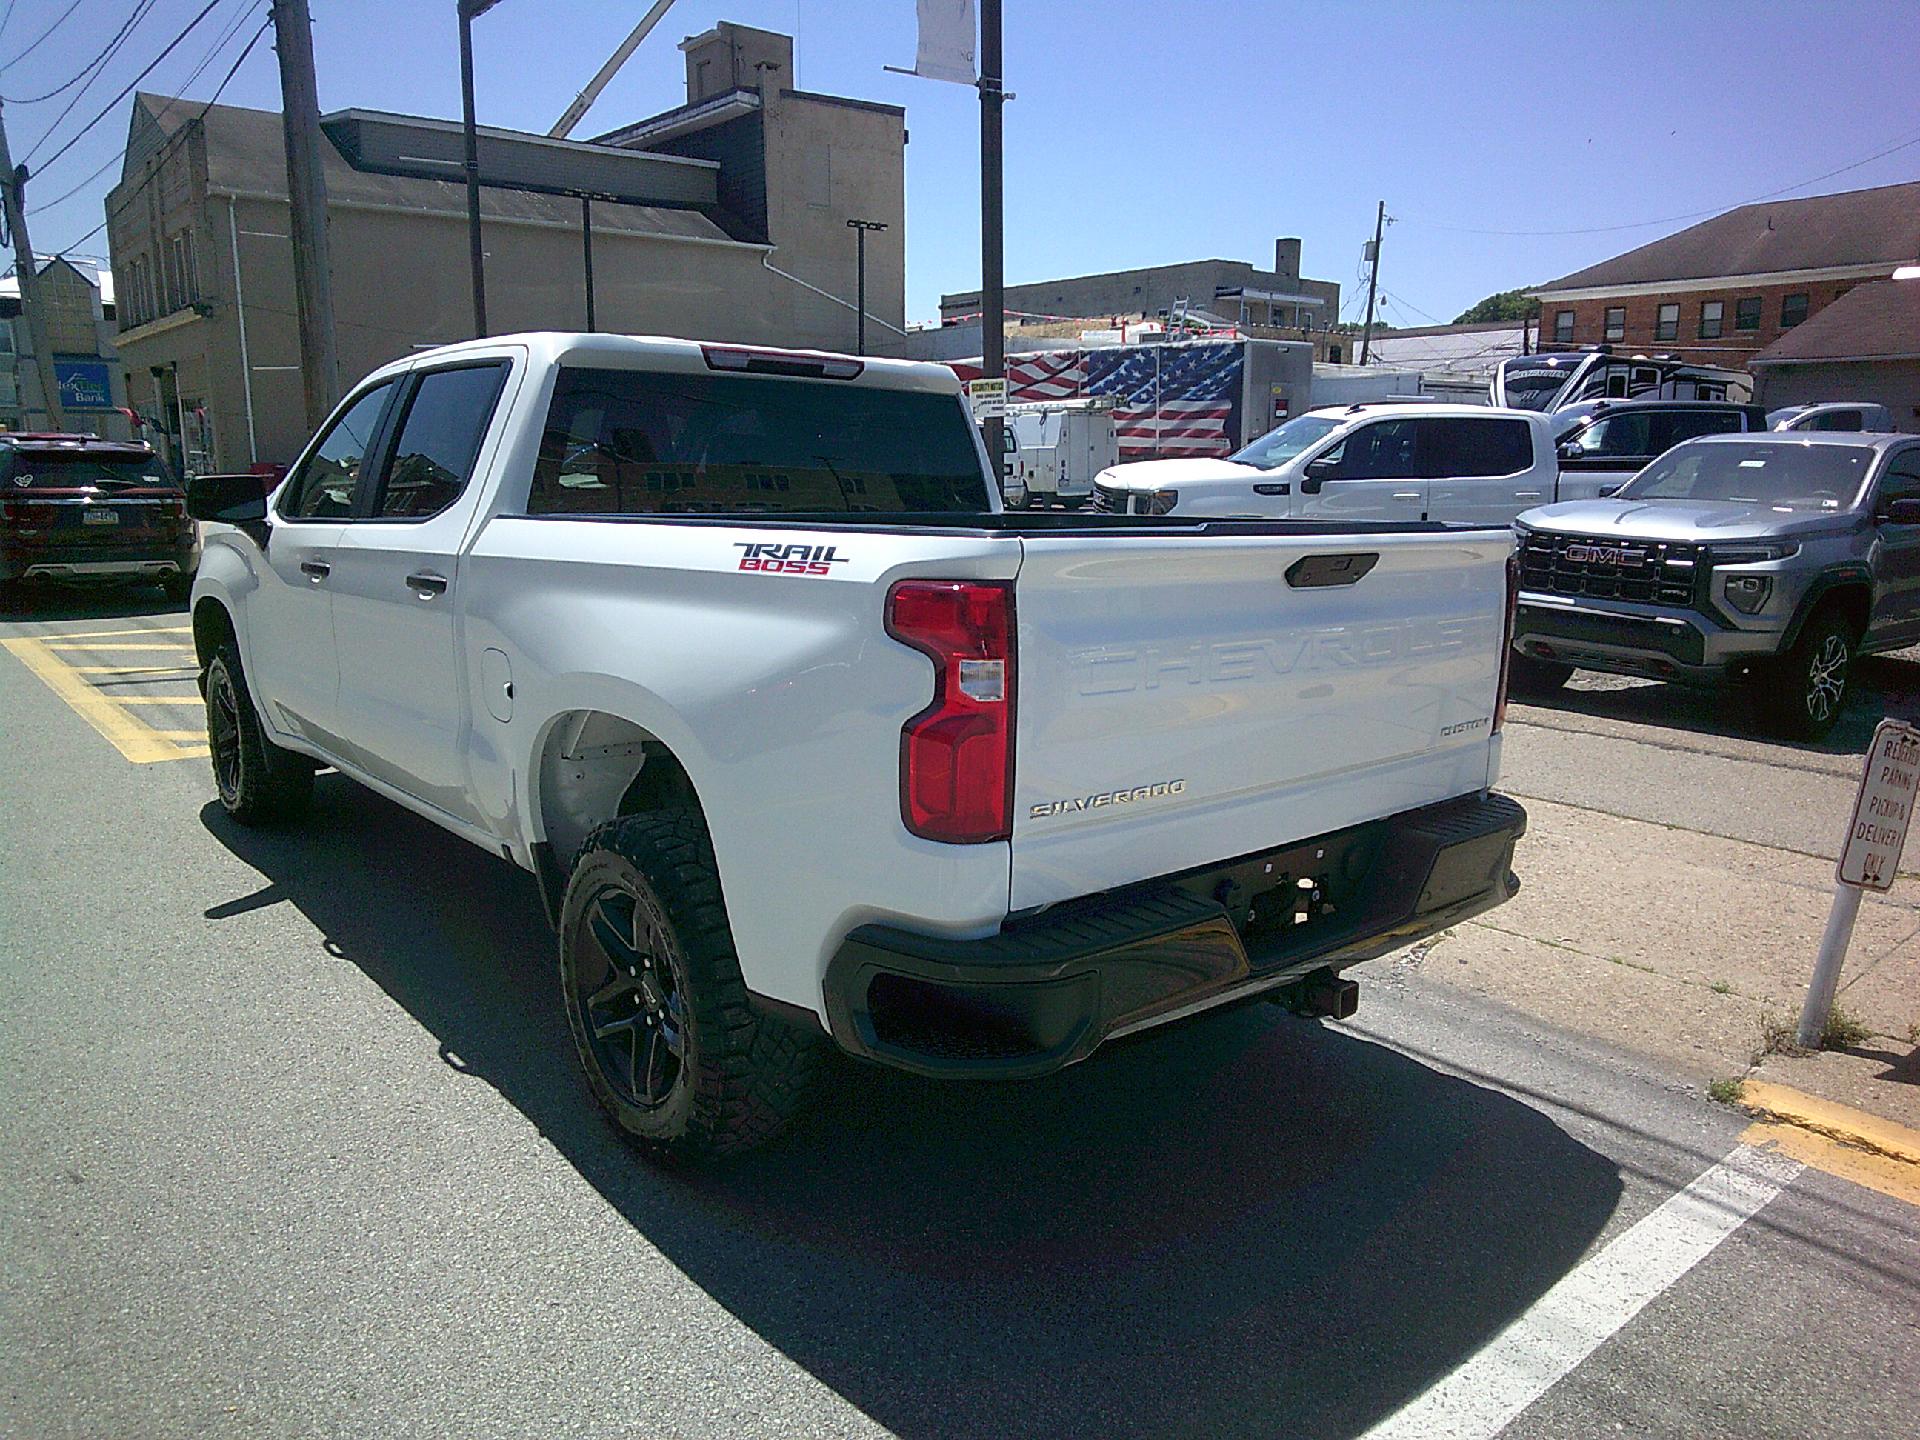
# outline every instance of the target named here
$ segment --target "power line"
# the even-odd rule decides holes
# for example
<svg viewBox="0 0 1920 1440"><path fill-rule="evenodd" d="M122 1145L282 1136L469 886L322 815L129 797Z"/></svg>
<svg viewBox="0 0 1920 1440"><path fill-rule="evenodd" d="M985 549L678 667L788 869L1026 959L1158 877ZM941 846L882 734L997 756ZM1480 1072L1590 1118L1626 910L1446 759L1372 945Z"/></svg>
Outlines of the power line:
<svg viewBox="0 0 1920 1440"><path fill-rule="evenodd" d="M136 0L133 11L111 38L106 47L75 74L56 88L35 96L10 100L6 103L25 106L37 104L54 98L77 85L82 89L37 139L32 148L38 148L78 102L92 78L96 78L100 70L116 56L131 30L152 6L155 0Z"/></svg>
<svg viewBox="0 0 1920 1440"><path fill-rule="evenodd" d="M180 84L179 88L184 91L192 85L256 10L257 6L250 5L238 14L234 20L209 49L195 67ZM113 166L123 162L126 157L124 150L110 155L104 163L88 176L58 197L38 205L28 212L28 216L36 215L57 206L86 188ZM155 119L162 120L184 97L176 96L170 98Z"/></svg>
<svg viewBox="0 0 1920 1440"><path fill-rule="evenodd" d="M1745 200L1707 210L1635 222L1596 227L1544 230L1483 229L1425 222L1430 228L1458 233L1514 237L1550 237L1611 233L1704 218L1778 197L1862 167L1887 156L1920 144L1920 133L1916 133L1870 155L1815 176Z"/></svg>
<svg viewBox="0 0 1920 1440"><path fill-rule="evenodd" d="M59 28L64 22L78 7L82 0L72 0L68 7L52 24L10 61L0 64L0 74L23 60ZM8 18L12 17L12 4L8 10ZM0 31L4 31L4 21L0 21Z"/></svg>
<svg viewBox="0 0 1920 1440"><path fill-rule="evenodd" d="M154 70L221 1L210 0L196 15L140 73L109 101L107 105L52 155L42 162L39 168L43 171L71 149L82 138L110 114L115 106L135 89L139 82Z"/></svg>
<svg viewBox="0 0 1920 1440"><path fill-rule="evenodd" d="M264 21L235 60L214 92L202 106L198 114L166 142L170 146L180 143L207 114L271 24L269 19ZM56 254L65 255L75 250L106 228L109 219L104 218L99 224L78 239L61 248ZM159 172L159 165L164 162L168 152L164 145L156 156L156 166L132 193L136 196Z"/></svg>

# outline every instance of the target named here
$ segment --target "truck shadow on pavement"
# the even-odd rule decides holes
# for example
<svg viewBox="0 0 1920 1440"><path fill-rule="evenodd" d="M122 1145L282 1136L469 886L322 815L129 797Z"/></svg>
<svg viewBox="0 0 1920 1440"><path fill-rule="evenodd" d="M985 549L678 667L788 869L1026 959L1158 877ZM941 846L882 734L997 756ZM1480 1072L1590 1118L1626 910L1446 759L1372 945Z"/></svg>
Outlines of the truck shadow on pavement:
<svg viewBox="0 0 1920 1440"><path fill-rule="evenodd" d="M663 1255L758 1335L876 1422L911 1438L1038 1434L1354 1436L1459 1364L1572 1267L1606 1224L1623 1190L1615 1165L1524 1104L1358 1037L1256 1004L1113 1048L1052 1079L1019 1085L943 1085L847 1063L833 1068L811 1115L778 1143L720 1167L663 1172L631 1153L591 1107L559 1008L553 944L529 877L337 777L323 776L312 824L289 834L241 830L209 803L205 828L266 879L262 890L211 907L210 921L281 901L295 905L324 935L327 953L353 963L439 1040L444 1060L496 1088ZM628 1281L616 1271L603 1282L617 1301Z"/></svg>
<svg viewBox="0 0 1920 1440"><path fill-rule="evenodd" d="M1515 691L1515 705L1659 727L1665 729L1764 743L1787 749L1830 755L1864 756L1878 721L1889 716L1920 723L1920 648L1859 658L1845 709L1832 731L1820 741L1808 743L1785 740L1763 727L1746 692L1713 692L1665 683L1579 675L1569 688L1543 695Z"/></svg>

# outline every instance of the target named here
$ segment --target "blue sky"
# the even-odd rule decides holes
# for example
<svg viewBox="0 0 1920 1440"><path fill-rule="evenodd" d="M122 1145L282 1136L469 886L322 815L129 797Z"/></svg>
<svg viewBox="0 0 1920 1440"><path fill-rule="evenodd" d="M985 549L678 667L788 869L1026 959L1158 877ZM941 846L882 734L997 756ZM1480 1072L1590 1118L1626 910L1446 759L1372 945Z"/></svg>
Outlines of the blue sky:
<svg viewBox="0 0 1920 1440"><path fill-rule="evenodd" d="M1303 236L1305 273L1353 285L1377 199L1391 214L1382 273L1389 320L1447 319L1488 292L1549 279L1687 224L1632 224L1727 207L1791 185L1796 195L1920 178L1920 105L1915 104L1920 7L1914 0L1717 4L1427 0L1423 3L1007 0L1007 273L1010 282L1213 255L1270 265L1276 235ZM584 135L679 103L685 96L678 40L724 18L797 34L800 85L908 107L908 317L932 318L940 292L978 285L977 101L970 89L884 73L914 56L913 0L680 0L579 128ZM458 72L453 0L312 0L321 104L458 116ZM476 23L479 112L483 122L545 131L643 9L597 0L506 0ZM119 152L129 100L39 176L36 167L149 61L206 0L160 0L34 160L32 235L42 252L68 245L99 223L116 166L56 206L50 202ZM16 103L64 82L103 47L137 0L89 0L25 61L0 73L13 157L28 156L72 92L38 105ZM175 92L221 33L264 0L221 0L210 16L142 86ZM278 70L263 40L221 99L277 109ZM67 0L16 0L0 41L5 64L66 8ZM186 94L208 96L259 20L247 19ZM1798 184L1905 142L1904 148L1813 184Z"/></svg>

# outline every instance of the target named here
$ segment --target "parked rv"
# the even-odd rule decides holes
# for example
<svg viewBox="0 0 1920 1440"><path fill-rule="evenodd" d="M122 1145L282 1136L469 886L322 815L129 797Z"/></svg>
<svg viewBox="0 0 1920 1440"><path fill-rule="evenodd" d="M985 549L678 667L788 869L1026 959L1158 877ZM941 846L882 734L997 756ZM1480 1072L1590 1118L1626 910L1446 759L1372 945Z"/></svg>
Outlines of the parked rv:
<svg viewBox="0 0 1920 1440"><path fill-rule="evenodd" d="M1604 345L1590 350L1545 353L1505 358L1496 369L1491 384L1492 405L1551 413L1584 401L1636 398L1746 402L1752 399L1753 382L1747 372L1680 361L1670 356L1617 355Z"/></svg>

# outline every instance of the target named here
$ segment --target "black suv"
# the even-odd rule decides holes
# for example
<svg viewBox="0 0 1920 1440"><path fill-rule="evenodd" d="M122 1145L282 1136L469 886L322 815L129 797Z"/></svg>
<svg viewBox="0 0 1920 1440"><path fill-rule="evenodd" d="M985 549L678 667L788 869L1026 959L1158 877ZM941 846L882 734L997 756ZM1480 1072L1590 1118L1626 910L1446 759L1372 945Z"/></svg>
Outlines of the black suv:
<svg viewBox="0 0 1920 1440"><path fill-rule="evenodd" d="M1648 399L1587 402L1554 414L1559 470L1563 477L1578 476L1585 483L1572 493L1605 493L1630 479L1648 464L1683 441L1710 435L1768 431L1767 414L1762 406L1712 401L1684 401Z"/></svg>

